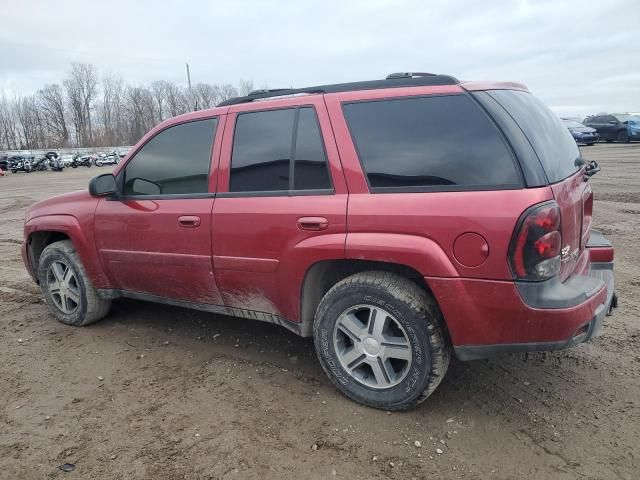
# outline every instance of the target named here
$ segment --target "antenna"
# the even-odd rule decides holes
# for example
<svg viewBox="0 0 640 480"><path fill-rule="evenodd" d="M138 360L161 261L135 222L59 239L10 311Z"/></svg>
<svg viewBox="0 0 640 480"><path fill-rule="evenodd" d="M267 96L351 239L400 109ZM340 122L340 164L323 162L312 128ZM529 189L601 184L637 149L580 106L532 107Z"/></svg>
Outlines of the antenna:
<svg viewBox="0 0 640 480"><path fill-rule="evenodd" d="M190 64L186 63L186 68L188 84L189 94L190 105L193 109L193 98L191 82L190 74L189 65ZM195 109L197 110L197 105Z"/></svg>

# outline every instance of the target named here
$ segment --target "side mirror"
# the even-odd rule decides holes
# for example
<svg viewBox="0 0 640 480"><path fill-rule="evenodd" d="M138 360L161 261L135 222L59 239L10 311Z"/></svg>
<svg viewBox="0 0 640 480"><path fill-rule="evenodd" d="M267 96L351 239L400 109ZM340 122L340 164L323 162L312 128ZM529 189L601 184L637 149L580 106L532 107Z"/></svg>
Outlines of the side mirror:
<svg viewBox="0 0 640 480"><path fill-rule="evenodd" d="M96 176L91 179L89 185L89 192L92 196L97 197L109 196L116 193L116 183L115 178L112 174L108 173Z"/></svg>

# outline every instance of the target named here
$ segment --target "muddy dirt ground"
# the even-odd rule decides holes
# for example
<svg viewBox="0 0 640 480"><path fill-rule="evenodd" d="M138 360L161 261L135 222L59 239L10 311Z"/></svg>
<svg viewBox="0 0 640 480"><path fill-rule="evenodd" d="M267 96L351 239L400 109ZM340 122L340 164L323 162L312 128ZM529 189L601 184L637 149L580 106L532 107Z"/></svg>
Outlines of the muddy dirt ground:
<svg viewBox="0 0 640 480"><path fill-rule="evenodd" d="M62 326L47 315L38 290L24 271L19 252L25 210L32 202L63 192L83 188L98 168L11 175L0 179L0 479L76 478L81 479L174 479L467 478L640 479L640 205L640 145L602 144L582 149L586 158L600 161L603 171L592 180L596 197L595 224L615 243L619 310L606 320L603 336L565 352L509 356L467 363L454 361L444 382L433 396L413 411L392 414L359 406L343 397L332 387L316 361L311 339L301 339L278 326L135 301L117 301L107 319L85 329ZM67 461L77 466L68 474L56 468Z"/></svg>

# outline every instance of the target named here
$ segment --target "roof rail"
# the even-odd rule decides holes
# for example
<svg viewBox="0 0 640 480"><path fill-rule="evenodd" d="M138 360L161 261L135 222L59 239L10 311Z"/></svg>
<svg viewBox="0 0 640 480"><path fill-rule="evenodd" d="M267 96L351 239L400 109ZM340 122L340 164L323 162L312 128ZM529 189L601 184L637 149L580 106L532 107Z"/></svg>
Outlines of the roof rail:
<svg viewBox="0 0 640 480"><path fill-rule="evenodd" d="M432 76L436 76L436 74L423 72L395 72L397 73L392 73L387 76L386 79L388 80L398 78L408 78L419 77Z"/></svg>
<svg viewBox="0 0 640 480"><path fill-rule="evenodd" d="M218 107L227 106L251 102L256 100L289 95L334 93L351 91L418 86L455 85L460 84L459 80L452 76L427 73L409 72L392 73L383 80L378 80L333 84L301 88L285 88L256 90L251 92L245 96L231 98L222 102L217 105Z"/></svg>

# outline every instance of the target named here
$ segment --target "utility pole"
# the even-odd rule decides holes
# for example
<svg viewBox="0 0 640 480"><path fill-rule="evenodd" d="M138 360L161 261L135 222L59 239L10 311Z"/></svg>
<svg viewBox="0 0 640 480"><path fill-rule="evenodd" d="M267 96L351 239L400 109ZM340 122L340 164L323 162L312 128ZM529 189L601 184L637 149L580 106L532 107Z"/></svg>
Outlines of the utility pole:
<svg viewBox="0 0 640 480"><path fill-rule="evenodd" d="M190 107L195 110L197 107L196 105L194 109L193 95L192 92L191 80L190 75L189 65L190 64L186 63L186 67L188 83L189 95Z"/></svg>

